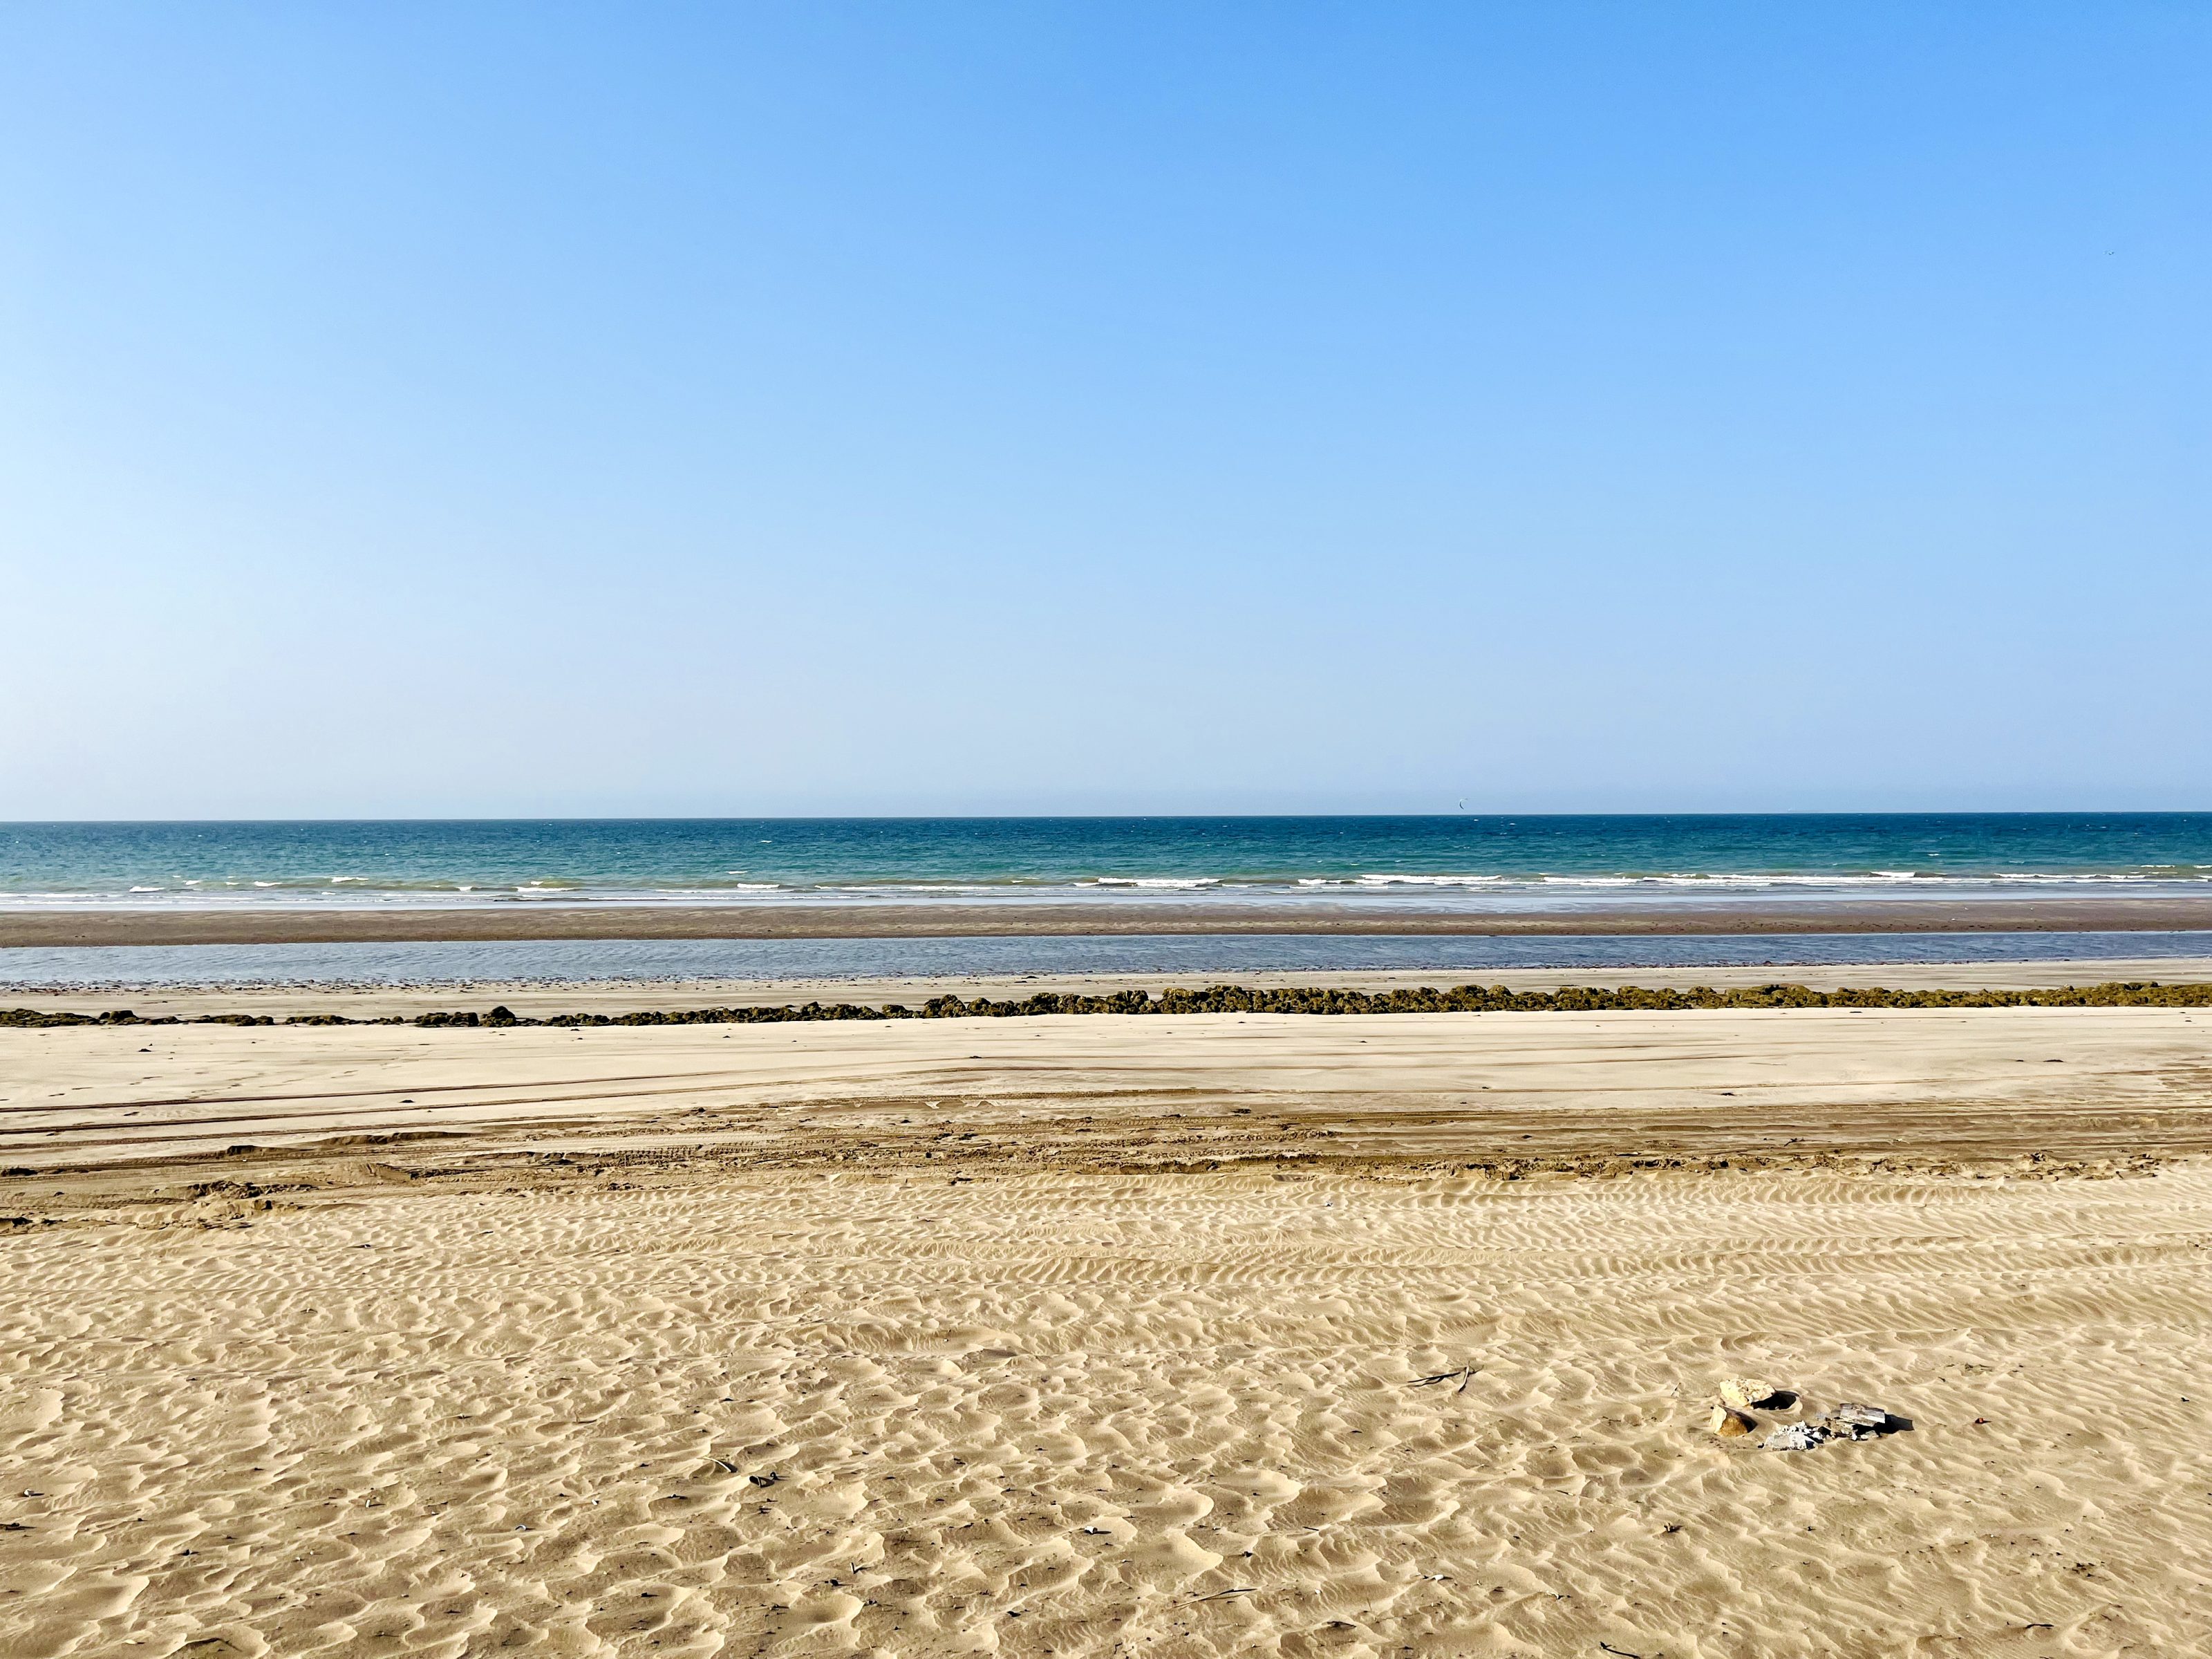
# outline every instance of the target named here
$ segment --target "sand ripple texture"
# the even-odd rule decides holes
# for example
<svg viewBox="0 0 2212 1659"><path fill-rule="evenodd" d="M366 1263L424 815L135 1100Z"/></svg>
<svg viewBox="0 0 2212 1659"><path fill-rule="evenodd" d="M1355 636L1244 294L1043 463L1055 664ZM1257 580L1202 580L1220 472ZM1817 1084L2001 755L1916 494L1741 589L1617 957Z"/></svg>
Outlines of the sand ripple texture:
<svg viewBox="0 0 2212 1659"><path fill-rule="evenodd" d="M2212 1603L2212 1081L2194 1012L2082 1009L1938 1014L947 1021L896 1026L487 1032L206 1027L0 1033L0 1655L1199 1655L2064 1656L2205 1653ZM1904 1414L1911 1431L1783 1455L1704 1430L1720 1380L1745 1375Z"/></svg>
<svg viewBox="0 0 2212 1659"><path fill-rule="evenodd" d="M1153 1176L782 1172L441 1191L365 1164L355 1179L272 1202L204 1193L75 1213L0 1242L0 1650L10 1655L1595 1654L2170 1655L2201 1652L2212 1620L2212 1175L2188 1167L2104 1181L2000 1182L1729 1172L1613 1181L1404 1179L1242 1171ZM1905 1413L1911 1432L1790 1456L1709 1438L1698 1422L1718 1379L1745 1372Z"/></svg>

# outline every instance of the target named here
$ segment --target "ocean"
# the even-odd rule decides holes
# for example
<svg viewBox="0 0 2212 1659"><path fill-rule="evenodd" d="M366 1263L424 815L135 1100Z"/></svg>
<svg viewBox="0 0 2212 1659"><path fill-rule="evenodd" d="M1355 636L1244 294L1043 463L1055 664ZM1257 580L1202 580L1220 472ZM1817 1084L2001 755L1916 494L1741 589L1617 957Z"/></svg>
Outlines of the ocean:
<svg viewBox="0 0 2212 1659"><path fill-rule="evenodd" d="M932 902L1024 904L1097 900L1497 909L1753 899L1892 898L2212 893L2212 813L1976 814L584 820L0 823L0 908L155 908Z"/></svg>

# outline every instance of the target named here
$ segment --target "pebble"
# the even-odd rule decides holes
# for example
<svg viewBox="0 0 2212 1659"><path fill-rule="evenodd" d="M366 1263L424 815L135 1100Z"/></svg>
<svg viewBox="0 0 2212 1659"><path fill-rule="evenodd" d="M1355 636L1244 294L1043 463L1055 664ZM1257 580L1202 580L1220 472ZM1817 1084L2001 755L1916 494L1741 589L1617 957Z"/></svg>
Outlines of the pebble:
<svg viewBox="0 0 2212 1659"><path fill-rule="evenodd" d="M1731 1377L1722 1382L1719 1389L1720 1397L1727 1406L1738 1408L1758 1407L1772 1399L1778 1391L1775 1386L1765 1379Z"/></svg>

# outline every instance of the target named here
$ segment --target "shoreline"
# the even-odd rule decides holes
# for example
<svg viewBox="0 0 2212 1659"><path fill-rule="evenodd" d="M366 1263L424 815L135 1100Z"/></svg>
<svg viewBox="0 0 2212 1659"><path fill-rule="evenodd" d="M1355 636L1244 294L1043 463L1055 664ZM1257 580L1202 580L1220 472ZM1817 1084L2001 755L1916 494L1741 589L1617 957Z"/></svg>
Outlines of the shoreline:
<svg viewBox="0 0 2212 1659"><path fill-rule="evenodd" d="M333 1013L351 1019L418 1016L429 1012L505 1006L524 1017L796 1005L810 1002L915 1003L948 994L967 1000L1018 1000L1043 993L1105 997L1127 991L1158 992L1173 981L1161 973L1036 973L866 977L802 976L571 981L492 980L437 984L16 987L0 991L0 1010L12 1006L100 1014L125 1009L149 1018L246 1014L278 1019ZM1823 992L1876 987L1899 990L2032 990L2118 981L2212 983L2212 955L2192 957L2086 959L1960 963L1626 968L1613 969L1495 969L1451 975L1429 969L1223 971L1202 981L1275 992L1320 984L1376 994L1465 981L1525 991L1554 991L1571 987L1741 989L1783 981Z"/></svg>
<svg viewBox="0 0 2212 1659"><path fill-rule="evenodd" d="M2154 898L1778 902L1662 907L1643 905L1509 912L1357 909L1309 905L1239 908L1166 902L1072 905L770 905L737 907L553 906L503 908L16 911L0 914L0 948L374 943L1127 936L1419 936L1527 937L2212 931L2212 898Z"/></svg>

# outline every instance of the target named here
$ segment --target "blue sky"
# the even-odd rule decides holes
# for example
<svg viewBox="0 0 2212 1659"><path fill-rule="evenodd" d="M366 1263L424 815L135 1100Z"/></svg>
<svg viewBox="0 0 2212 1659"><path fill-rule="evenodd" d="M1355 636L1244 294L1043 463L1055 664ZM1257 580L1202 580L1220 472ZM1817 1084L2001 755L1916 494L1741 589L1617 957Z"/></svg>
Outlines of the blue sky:
<svg viewBox="0 0 2212 1659"><path fill-rule="evenodd" d="M1333 810L2211 807L2212 9L2200 5L97 5L13 6L0 24L0 817Z"/></svg>

